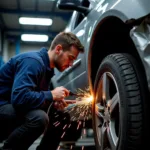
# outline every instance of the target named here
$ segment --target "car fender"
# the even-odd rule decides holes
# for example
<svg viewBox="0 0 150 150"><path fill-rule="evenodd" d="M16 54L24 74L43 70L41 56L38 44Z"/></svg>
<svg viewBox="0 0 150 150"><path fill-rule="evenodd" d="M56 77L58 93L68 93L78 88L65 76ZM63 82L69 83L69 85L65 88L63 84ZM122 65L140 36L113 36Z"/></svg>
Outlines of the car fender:
<svg viewBox="0 0 150 150"><path fill-rule="evenodd" d="M134 18L136 19L141 17L149 13L149 10L147 6L145 5L150 5L147 0L141 1L143 2L138 1L134 2L129 1L124 4L124 1L120 0L119 0L115 2L110 4L111 3L106 3L101 6L101 10L99 11L94 8L89 14L86 19L87 21L86 32L85 30L86 35L85 39L87 39L87 44L86 42L85 48L88 52L86 54L86 69L88 72L88 76L90 79L91 75L91 61L91 55L92 47L93 43L92 43L98 28L100 28L105 22L105 21L111 17L116 17L124 22L125 22L130 19ZM139 11L133 11L133 9L132 8L137 8L135 9ZM103 0L102 0L103 2L105 1ZM92 15L93 13L94 15L94 16ZM133 12L130 11L132 10ZM125 6L126 4L126 8ZM127 8L129 9L126 9Z"/></svg>

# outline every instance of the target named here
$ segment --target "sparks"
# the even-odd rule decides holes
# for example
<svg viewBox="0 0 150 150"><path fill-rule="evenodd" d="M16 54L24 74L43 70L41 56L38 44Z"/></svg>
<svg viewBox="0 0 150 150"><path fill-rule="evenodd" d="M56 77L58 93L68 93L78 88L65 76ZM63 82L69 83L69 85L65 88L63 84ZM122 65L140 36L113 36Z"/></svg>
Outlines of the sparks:
<svg viewBox="0 0 150 150"><path fill-rule="evenodd" d="M54 126L56 127L60 125L60 122L59 122Z"/></svg>
<svg viewBox="0 0 150 150"><path fill-rule="evenodd" d="M62 138L63 138L66 132L64 132L61 137Z"/></svg>
<svg viewBox="0 0 150 150"><path fill-rule="evenodd" d="M55 118L59 116L60 115L56 115Z"/></svg>
<svg viewBox="0 0 150 150"><path fill-rule="evenodd" d="M77 127L77 131L79 129L81 122L80 120Z"/></svg>
<svg viewBox="0 0 150 150"><path fill-rule="evenodd" d="M84 135L86 135L86 130L84 128Z"/></svg>
<svg viewBox="0 0 150 150"><path fill-rule="evenodd" d="M70 148L71 150L73 147L73 145L71 145Z"/></svg>
<svg viewBox="0 0 150 150"><path fill-rule="evenodd" d="M90 96L86 98L87 102L92 102L93 100L93 96Z"/></svg>
<svg viewBox="0 0 150 150"><path fill-rule="evenodd" d="M68 127L69 129L71 127L71 123Z"/></svg>
<svg viewBox="0 0 150 150"><path fill-rule="evenodd" d="M84 149L84 146L82 146L82 150Z"/></svg>
<svg viewBox="0 0 150 150"><path fill-rule="evenodd" d="M73 121L77 121L77 128L75 129L79 130L79 128L83 128L83 131L81 137L80 137L81 139L85 137L86 136L86 132L85 121L91 118L92 110L91 112L92 108L92 102L94 98L90 93L90 92L89 88L84 89L86 90L79 89L78 88L76 92L78 96L76 99L76 103L74 104L69 104L64 111L64 113L70 114L70 120ZM64 131L62 135L61 136L61 140L64 137L66 132L65 131L71 127L71 123L69 124L67 124L62 127L62 128ZM57 121L52 125L56 125L54 126L56 127L62 123ZM59 115L55 113L55 117L58 117ZM71 144L70 149L73 149L73 147ZM82 146L82 150L84 150L84 146ZM63 120L67 119L66 117L61 120ZM58 150L60 149L60 145L57 149Z"/></svg>
<svg viewBox="0 0 150 150"><path fill-rule="evenodd" d="M67 123L63 128L63 130L67 127Z"/></svg>
<svg viewBox="0 0 150 150"><path fill-rule="evenodd" d="M60 146L58 146L57 150L61 149L60 148Z"/></svg>
<svg viewBox="0 0 150 150"><path fill-rule="evenodd" d="M53 125L55 125L60 121L55 121L57 122L53 123Z"/></svg>

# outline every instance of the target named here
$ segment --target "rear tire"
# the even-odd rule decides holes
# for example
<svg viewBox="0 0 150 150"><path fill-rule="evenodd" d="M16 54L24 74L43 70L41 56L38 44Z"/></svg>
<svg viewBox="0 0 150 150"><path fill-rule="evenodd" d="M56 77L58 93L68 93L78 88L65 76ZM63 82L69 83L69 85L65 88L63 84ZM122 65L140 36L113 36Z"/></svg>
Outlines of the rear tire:
<svg viewBox="0 0 150 150"><path fill-rule="evenodd" d="M95 99L92 107L93 111L93 123L94 135L96 146L98 150L141 150L145 144L143 143L145 135L144 135L146 128L146 115L145 117L146 111L146 99L148 99L148 90L147 86L146 79L144 72L140 66L133 57L127 54L113 54L106 57L102 62L99 68L97 73L94 87Z"/></svg>

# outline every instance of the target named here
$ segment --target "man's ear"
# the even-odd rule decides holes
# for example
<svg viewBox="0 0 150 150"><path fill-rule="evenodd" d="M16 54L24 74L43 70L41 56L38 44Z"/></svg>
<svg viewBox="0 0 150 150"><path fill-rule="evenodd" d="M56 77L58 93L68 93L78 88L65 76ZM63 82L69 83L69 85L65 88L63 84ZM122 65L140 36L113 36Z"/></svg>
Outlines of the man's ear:
<svg viewBox="0 0 150 150"><path fill-rule="evenodd" d="M62 47L59 43L57 46L56 44L55 51L58 55L61 51L62 49Z"/></svg>

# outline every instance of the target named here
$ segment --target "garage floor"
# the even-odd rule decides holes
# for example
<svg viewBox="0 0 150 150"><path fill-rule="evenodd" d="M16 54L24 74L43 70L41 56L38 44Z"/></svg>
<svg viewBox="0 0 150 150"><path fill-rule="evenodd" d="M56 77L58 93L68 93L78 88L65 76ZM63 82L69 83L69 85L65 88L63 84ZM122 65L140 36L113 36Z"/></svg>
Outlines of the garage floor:
<svg viewBox="0 0 150 150"><path fill-rule="evenodd" d="M75 144L75 146L71 149L76 150L96 150L95 146L95 142L94 141L93 136L89 135L91 136L83 137L81 140L81 138L76 141ZM36 150L36 148L39 144L42 137L39 137L31 146L28 150ZM60 143L60 149L58 150L70 150L71 148L72 147L66 145L70 142L65 142L67 143ZM0 146L2 146L2 143L0 143Z"/></svg>
<svg viewBox="0 0 150 150"><path fill-rule="evenodd" d="M72 149L77 150L96 150L95 147L94 139L92 138L87 137L89 138L80 139L76 142L74 148ZM29 149L30 150L35 150L37 146L40 142L40 138L38 139L37 139ZM66 144L60 143L60 149L58 150L69 150L70 148L70 146L67 147L67 146L64 145Z"/></svg>

